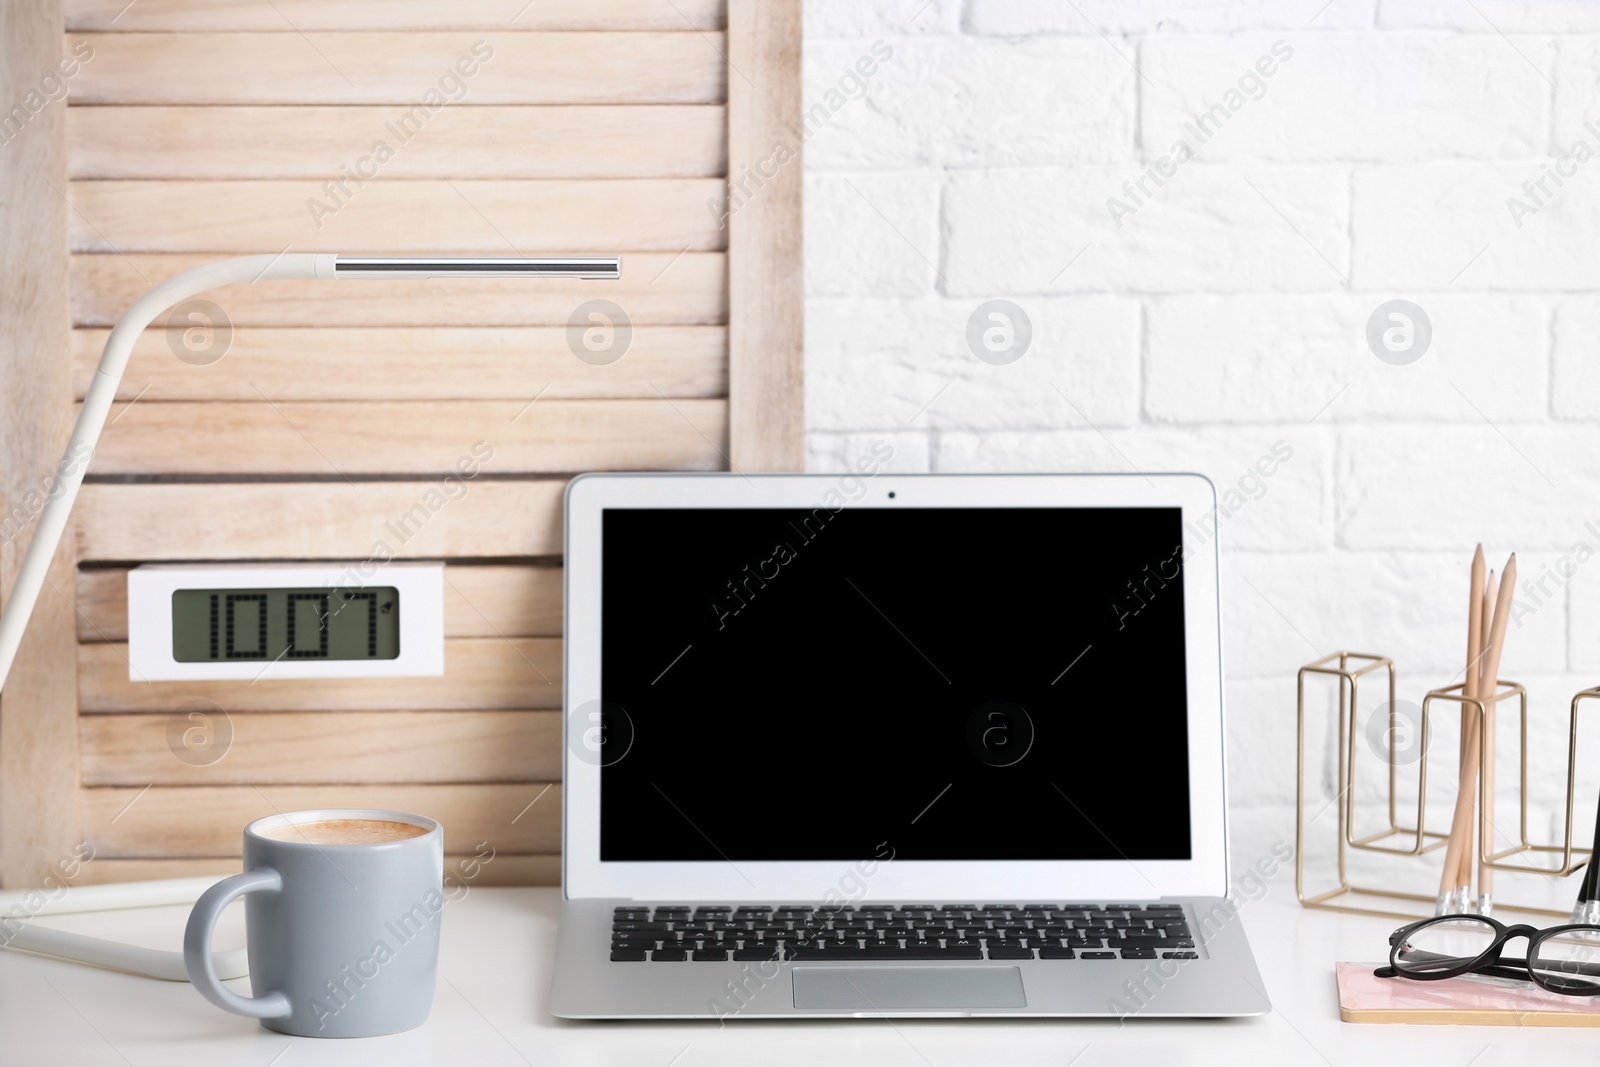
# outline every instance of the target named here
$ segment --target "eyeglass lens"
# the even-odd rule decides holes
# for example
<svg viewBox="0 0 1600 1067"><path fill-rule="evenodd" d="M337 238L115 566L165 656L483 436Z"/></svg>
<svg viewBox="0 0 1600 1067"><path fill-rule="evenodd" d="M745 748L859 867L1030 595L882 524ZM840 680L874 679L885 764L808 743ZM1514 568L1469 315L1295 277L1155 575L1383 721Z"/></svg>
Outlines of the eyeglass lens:
<svg viewBox="0 0 1600 1067"><path fill-rule="evenodd" d="M1408 974L1423 975L1456 969L1476 959L1489 949L1497 935L1496 929L1489 923L1468 916L1429 924L1412 932L1394 956L1394 965L1397 970Z"/></svg>
<svg viewBox="0 0 1600 1067"><path fill-rule="evenodd" d="M1529 954L1529 968L1536 981L1547 988L1565 993L1584 995L1600 995L1600 928L1583 928L1566 931L1541 941Z"/></svg>

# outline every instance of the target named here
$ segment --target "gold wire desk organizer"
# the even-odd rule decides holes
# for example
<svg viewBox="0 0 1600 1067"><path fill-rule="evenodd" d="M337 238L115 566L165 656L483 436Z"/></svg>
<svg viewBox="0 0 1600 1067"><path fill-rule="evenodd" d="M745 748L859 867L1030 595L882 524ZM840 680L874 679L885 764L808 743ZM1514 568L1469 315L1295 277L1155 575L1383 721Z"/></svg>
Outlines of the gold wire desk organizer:
<svg viewBox="0 0 1600 1067"><path fill-rule="evenodd" d="M1447 845L1449 833L1425 829L1431 710L1436 701L1452 702L1477 715L1482 738L1488 710L1515 696L1519 707L1518 842L1496 852L1485 836L1482 815L1489 798L1485 783L1494 779L1492 764L1478 775L1477 815L1473 832L1477 842L1476 859L1495 870L1563 877L1578 871L1590 860L1590 850L1573 846L1579 706L1585 700L1600 699L1600 687L1582 690L1572 698L1569 725L1564 841L1560 844L1533 844L1528 831L1528 706L1526 689L1518 683L1501 679L1495 694L1481 698L1463 695L1464 683L1428 691L1421 708L1415 778L1417 795L1414 818L1407 805L1408 826L1401 818L1399 792L1402 763L1393 739L1399 725L1394 662L1387 657L1343 650L1301 667L1297 679L1296 893L1303 907L1405 919L1433 916L1436 896L1352 884L1346 871L1347 849L1388 854L1397 857L1419 857ZM1306 817L1306 685L1308 676L1336 677L1339 684L1336 794L1312 819L1337 803L1336 886L1318 891L1307 890L1305 869ZM1357 837L1354 799L1357 774L1357 700L1362 678L1380 671L1386 680L1388 700L1387 789L1387 826ZM1495 909L1567 918L1568 912L1495 901ZM1559 865L1514 862L1512 857L1539 857L1559 857Z"/></svg>

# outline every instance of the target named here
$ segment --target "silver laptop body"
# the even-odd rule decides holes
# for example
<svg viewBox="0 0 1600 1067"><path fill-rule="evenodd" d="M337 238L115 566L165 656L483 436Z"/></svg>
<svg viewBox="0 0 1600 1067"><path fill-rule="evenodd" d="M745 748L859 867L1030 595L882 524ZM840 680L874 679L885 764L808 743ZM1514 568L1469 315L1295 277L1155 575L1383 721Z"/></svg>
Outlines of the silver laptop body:
<svg viewBox="0 0 1600 1067"><path fill-rule="evenodd" d="M568 1019L1037 1016L1133 1018L1258 1015L1271 1010L1228 882L1214 489L1198 474L910 476L887 473L884 443L846 475L586 475L568 488L563 910L550 1011Z"/></svg>

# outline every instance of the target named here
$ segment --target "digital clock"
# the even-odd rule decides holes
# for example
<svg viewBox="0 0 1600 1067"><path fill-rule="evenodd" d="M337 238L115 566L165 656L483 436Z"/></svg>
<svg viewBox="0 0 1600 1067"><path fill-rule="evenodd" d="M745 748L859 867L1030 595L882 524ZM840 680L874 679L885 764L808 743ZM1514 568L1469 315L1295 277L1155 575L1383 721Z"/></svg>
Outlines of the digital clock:
<svg viewBox="0 0 1600 1067"><path fill-rule="evenodd" d="M128 572L130 680L270 679L435 676L443 674L442 565L437 563L146 565Z"/></svg>

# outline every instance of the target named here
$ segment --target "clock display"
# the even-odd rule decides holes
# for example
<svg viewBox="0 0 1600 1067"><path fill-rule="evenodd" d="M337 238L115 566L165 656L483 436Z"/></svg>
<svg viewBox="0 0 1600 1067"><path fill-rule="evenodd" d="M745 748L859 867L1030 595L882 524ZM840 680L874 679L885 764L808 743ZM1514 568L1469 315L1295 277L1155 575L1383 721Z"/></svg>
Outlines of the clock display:
<svg viewBox="0 0 1600 1067"><path fill-rule="evenodd" d="M393 660L399 656L400 594L396 587L337 588L323 587L276 587L272 588L178 589L171 594L173 660L185 663L236 661Z"/></svg>

